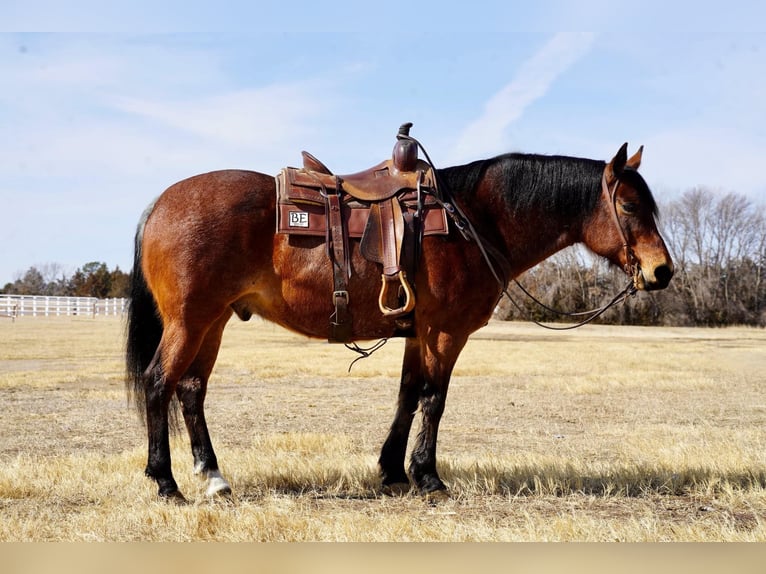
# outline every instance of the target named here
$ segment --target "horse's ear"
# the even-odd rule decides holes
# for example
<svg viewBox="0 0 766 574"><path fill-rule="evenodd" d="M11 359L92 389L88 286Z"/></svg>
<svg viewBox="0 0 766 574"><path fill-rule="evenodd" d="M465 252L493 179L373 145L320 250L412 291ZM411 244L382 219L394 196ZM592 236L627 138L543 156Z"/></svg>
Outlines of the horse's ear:
<svg viewBox="0 0 766 574"><path fill-rule="evenodd" d="M611 179L619 177L623 172L627 162L627 141L621 147L615 156L608 165L608 169L607 172Z"/></svg>
<svg viewBox="0 0 766 574"><path fill-rule="evenodd" d="M628 159L626 163L626 167L636 170L638 170L640 166L642 157L643 149L643 145L639 147L639 148L635 154Z"/></svg>

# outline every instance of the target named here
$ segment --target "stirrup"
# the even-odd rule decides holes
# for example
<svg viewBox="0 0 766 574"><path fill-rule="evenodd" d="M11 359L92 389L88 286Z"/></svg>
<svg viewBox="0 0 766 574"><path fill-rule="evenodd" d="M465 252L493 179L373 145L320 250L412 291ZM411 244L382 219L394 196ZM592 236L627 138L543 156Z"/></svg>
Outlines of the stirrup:
<svg viewBox="0 0 766 574"><path fill-rule="evenodd" d="M413 290L407 279L406 274L402 269L397 275L389 276L382 274L382 285L379 297L379 307L383 315L387 317L396 317L411 312L415 306L415 298ZM388 292L389 284L393 282L398 282L404 291L405 297L405 301L403 305L395 310L386 305L386 296Z"/></svg>

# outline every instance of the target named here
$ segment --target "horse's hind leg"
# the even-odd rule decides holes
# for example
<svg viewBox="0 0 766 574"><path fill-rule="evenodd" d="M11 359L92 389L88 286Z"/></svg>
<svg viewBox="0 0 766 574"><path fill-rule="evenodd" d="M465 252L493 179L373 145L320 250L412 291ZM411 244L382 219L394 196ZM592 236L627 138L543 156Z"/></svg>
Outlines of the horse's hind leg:
<svg viewBox="0 0 766 574"><path fill-rule="evenodd" d="M231 315L229 311L212 325L205 337L196 357L186 373L177 385L176 392L181 404L185 424L189 434L194 462L194 473L208 480L206 494L210 496L231 494L231 489L229 484L220 473L216 457L207 427L204 411L204 403L208 381L217 357L224 329Z"/></svg>
<svg viewBox="0 0 766 574"><path fill-rule="evenodd" d="M158 360L159 356L159 349L145 376L146 427L148 436L148 458L145 470L145 475L155 480L159 488L159 497L184 501L172 474L169 440L168 413L169 406L173 391L166 383L166 379L163 373L163 369Z"/></svg>
<svg viewBox="0 0 766 574"><path fill-rule="evenodd" d="M181 322L169 322L165 326L162 338L154 358L147 370L145 400L146 398L146 418L148 438L148 459L145 474L157 482L160 496L164 498L183 500L172 473L169 440L168 412L171 399L179 381L195 359L204 337L204 330L190 330Z"/></svg>

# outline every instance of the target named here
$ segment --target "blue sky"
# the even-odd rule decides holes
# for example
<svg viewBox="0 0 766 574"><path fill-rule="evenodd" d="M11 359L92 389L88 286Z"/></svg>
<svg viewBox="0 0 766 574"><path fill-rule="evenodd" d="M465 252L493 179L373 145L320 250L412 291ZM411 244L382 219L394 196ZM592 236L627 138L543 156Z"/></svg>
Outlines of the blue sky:
<svg viewBox="0 0 766 574"><path fill-rule="evenodd" d="M727 3L725 11L687 13L688 3L547 2L543 3L477 2L452 10L449 3L269 2L227 2L211 8L200 2L131 2L128 8L105 2L10 2L0 4L0 26L9 30L45 30L41 33L3 32L0 44L0 287L34 264L59 263L70 272L91 260L130 270L134 227L144 207L167 186L185 177L213 169L243 168L275 174L283 165L298 165L302 148L310 150L338 172L352 172L382 160L390 151L398 125L408 120L438 166L452 165L509 151L570 155L608 160L623 142L645 146L643 174L661 202L697 185L745 194L757 203L766 204L766 36L766 9L758 2Z"/></svg>

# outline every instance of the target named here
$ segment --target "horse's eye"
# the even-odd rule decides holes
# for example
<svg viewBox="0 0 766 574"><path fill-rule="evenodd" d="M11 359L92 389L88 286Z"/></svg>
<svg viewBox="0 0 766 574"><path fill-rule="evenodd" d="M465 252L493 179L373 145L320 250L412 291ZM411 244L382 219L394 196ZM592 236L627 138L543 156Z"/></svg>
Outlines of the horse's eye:
<svg viewBox="0 0 766 574"><path fill-rule="evenodd" d="M637 210L637 204L635 203L628 202L620 204L622 209L625 213L630 214L635 213Z"/></svg>

